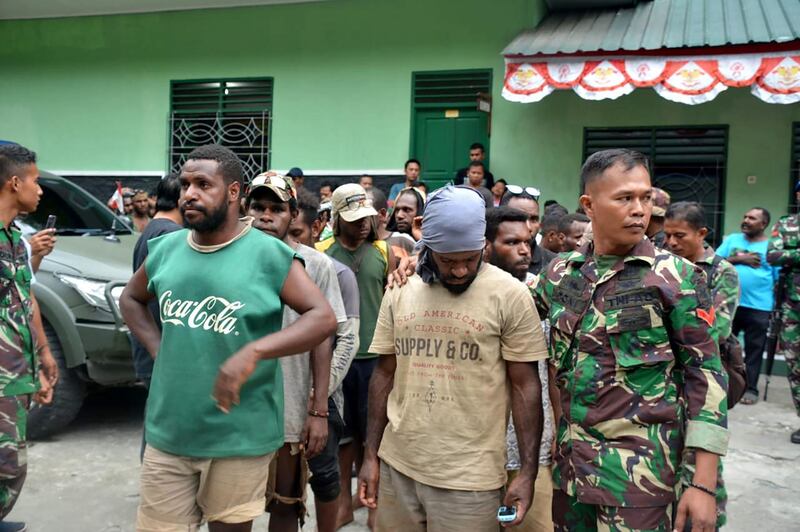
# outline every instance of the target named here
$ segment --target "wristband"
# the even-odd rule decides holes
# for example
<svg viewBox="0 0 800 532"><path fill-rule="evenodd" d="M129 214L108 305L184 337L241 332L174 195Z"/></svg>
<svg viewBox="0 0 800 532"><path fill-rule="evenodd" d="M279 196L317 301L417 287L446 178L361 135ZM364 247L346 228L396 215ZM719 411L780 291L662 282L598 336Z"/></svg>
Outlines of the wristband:
<svg viewBox="0 0 800 532"><path fill-rule="evenodd" d="M321 412L317 410L313 409L312 409L308 411L308 415L313 417L324 418L328 418L329 414L328 412Z"/></svg>
<svg viewBox="0 0 800 532"><path fill-rule="evenodd" d="M688 484L692 488L694 488L703 492L715 498L716 498L716 493L712 490L700 484L694 483L696 482L692 482Z"/></svg>

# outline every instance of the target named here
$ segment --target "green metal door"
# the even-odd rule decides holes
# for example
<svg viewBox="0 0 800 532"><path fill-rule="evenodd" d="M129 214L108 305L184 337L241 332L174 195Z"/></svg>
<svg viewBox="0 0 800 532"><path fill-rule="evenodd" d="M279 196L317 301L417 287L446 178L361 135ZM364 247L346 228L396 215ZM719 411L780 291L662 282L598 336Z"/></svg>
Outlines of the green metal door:
<svg viewBox="0 0 800 532"><path fill-rule="evenodd" d="M465 167L469 162L469 147L472 143L479 142L486 146L486 162L488 166L489 153L488 132L488 114L474 109L454 108L456 109L416 109L414 120L414 139L412 145L412 157L418 158L422 164L422 180L428 185L430 190L441 187L451 181L459 169Z"/></svg>

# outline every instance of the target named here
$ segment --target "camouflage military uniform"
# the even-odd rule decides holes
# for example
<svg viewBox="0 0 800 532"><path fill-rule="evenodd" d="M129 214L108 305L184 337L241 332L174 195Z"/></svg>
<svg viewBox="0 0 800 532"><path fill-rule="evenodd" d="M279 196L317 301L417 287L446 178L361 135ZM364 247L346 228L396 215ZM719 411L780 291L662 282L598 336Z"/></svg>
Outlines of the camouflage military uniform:
<svg viewBox="0 0 800 532"><path fill-rule="evenodd" d="M653 187L652 190L652 217L664 218L666 214L666 211L670 204L671 198L670 194L661 188ZM666 249L666 235L663 229L653 235L650 239L657 248Z"/></svg>
<svg viewBox="0 0 800 532"><path fill-rule="evenodd" d="M732 334L732 323L738 304L740 293L738 274L735 267L729 262L722 258L714 268L715 251L707 246L704 251L704 257L696 263L708 274L708 286L711 292L712 301L715 311L715 318L713 330L720 342Z"/></svg>
<svg viewBox="0 0 800 532"><path fill-rule="evenodd" d="M783 216L776 224L768 245L767 259L770 264L782 267L787 274L784 300L775 304L782 304L782 314L783 322L780 332L778 352L783 355L788 367L788 376L793 402L800 416L800 222L797 215Z"/></svg>
<svg viewBox="0 0 800 532"><path fill-rule="evenodd" d="M27 470L26 453L26 431L27 411L31 395L39 389L35 350L36 340L32 326L33 308L30 292L31 272L28 263L27 252L18 229L13 226L0 230L0 521L10 512L14 505L24 482Z"/></svg>
<svg viewBox="0 0 800 532"><path fill-rule="evenodd" d="M654 234L650 240L651 240L656 248L666 249L666 235L664 231L660 231Z"/></svg>
<svg viewBox="0 0 800 532"><path fill-rule="evenodd" d="M704 251L704 256L697 263L707 275L709 288L715 313L715 319L712 331L720 346L732 333L732 322L737 308L740 294L738 274L734 266L727 261L720 258L715 266L715 254L712 248L706 247ZM718 465L718 471L716 492L717 508L717 528L726 525L726 515L727 493L723 478L723 464L720 458ZM695 468L695 452L691 449L687 449L684 453L681 474L682 488L687 488L693 479Z"/></svg>
<svg viewBox="0 0 800 532"><path fill-rule="evenodd" d="M675 501L679 461L685 445L724 455L728 447L726 377L710 327L715 319L703 273L694 265L656 247L645 238L624 258L594 257L591 244L556 259L531 288L541 315L549 318L551 325L551 359L557 368L556 381L561 393L563 417L559 420L558 443L554 480L561 490L560 502L554 500L554 519L558 530L593 530L670 529L671 505Z"/></svg>

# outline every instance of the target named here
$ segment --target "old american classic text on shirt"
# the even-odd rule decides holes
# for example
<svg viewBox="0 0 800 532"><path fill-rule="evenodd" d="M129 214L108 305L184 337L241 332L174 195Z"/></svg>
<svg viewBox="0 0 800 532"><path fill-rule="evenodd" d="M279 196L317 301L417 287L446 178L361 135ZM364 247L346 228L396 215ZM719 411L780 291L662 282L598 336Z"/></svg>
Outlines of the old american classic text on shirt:
<svg viewBox="0 0 800 532"><path fill-rule="evenodd" d="M483 332L485 328L483 324L466 314L447 310L439 310L425 309L420 317L421 318L445 319L463 323L478 332ZM398 316L394 322L398 326L418 319L417 313L413 312L406 315ZM420 331L421 332L436 332L449 333L450 331L445 330L429 331ZM462 332L458 329L454 329L451 333L458 334Z"/></svg>

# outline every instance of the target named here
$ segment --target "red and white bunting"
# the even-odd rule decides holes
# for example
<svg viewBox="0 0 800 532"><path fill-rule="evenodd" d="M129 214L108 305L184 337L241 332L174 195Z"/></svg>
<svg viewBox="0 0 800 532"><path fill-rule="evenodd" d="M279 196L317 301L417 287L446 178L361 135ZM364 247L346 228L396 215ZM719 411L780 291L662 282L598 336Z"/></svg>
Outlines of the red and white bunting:
<svg viewBox="0 0 800 532"><path fill-rule="evenodd" d="M615 99L630 93L637 88L651 87L665 99L691 105L709 102L729 87L750 87L755 96L768 103L788 104L800 102L800 51L791 52L674 58L662 57L615 58L583 61L575 57L554 58L541 61L512 58L506 58L506 73L502 95L507 100L525 103L538 102L557 89L572 89L581 97L588 100Z"/></svg>

